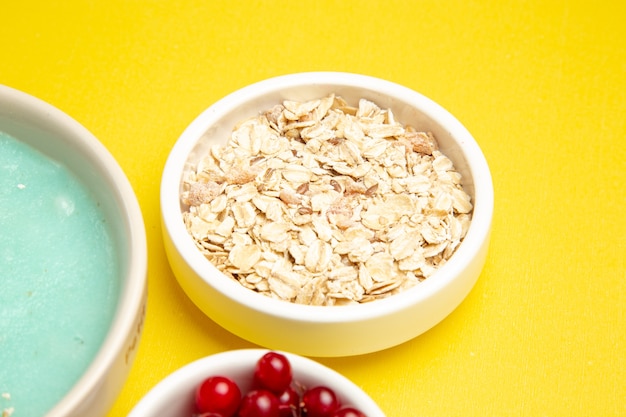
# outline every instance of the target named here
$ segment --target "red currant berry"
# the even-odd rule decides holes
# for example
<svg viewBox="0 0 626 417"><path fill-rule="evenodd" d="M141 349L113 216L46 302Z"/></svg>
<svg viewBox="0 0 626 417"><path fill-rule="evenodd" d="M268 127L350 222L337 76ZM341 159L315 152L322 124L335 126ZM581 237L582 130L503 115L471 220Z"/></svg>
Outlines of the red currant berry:
<svg viewBox="0 0 626 417"><path fill-rule="evenodd" d="M288 387L282 394L278 396L279 404L280 417L290 417L299 416L298 411L299 407L300 399L299 395L294 388Z"/></svg>
<svg viewBox="0 0 626 417"><path fill-rule="evenodd" d="M279 402L277 397L272 392L265 390L252 390L244 395L238 413L238 417L280 417L279 410Z"/></svg>
<svg viewBox="0 0 626 417"><path fill-rule="evenodd" d="M198 411L202 413L207 413L211 412L216 413L225 417L230 417L234 416L239 406L241 399L241 392L236 383L228 378L221 376L213 376L203 381L197 388L195 400Z"/></svg>
<svg viewBox="0 0 626 417"><path fill-rule="evenodd" d="M306 391L303 395L302 399L303 407L306 412L306 417L331 417L333 412L337 411L341 407L335 393L330 388L323 386L317 386Z"/></svg>
<svg viewBox="0 0 626 417"><path fill-rule="evenodd" d="M292 373L291 366L287 358L282 354L275 352L268 352L259 359L256 365L254 373L254 379L255 385L259 388L271 391L278 395L285 391L289 386L292 380Z"/></svg>
<svg viewBox="0 0 626 417"><path fill-rule="evenodd" d="M350 407L346 407L339 410L334 413L333 413L331 417L366 417L366 415L360 411L354 408Z"/></svg>

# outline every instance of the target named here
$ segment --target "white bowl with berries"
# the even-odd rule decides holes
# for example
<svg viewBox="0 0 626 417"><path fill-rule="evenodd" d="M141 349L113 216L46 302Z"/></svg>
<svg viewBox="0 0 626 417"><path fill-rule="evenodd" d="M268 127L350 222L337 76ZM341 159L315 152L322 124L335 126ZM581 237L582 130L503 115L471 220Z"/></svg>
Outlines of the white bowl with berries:
<svg viewBox="0 0 626 417"><path fill-rule="evenodd" d="M384 413L362 389L341 374L311 359L285 352L260 349L241 349L218 353L195 361L173 372L149 391L131 411L128 417L348 417L385 417Z"/></svg>
<svg viewBox="0 0 626 417"><path fill-rule="evenodd" d="M332 357L365 354L398 345L424 333L447 317L467 296L480 275L487 256L494 200L491 176L483 152L468 130L449 111L410 88L370 76L335 72L313 72L279 76L244 87L211 105L186 128L171 150L163 172L160 198L165 249L173 272L184 291L200 309L223 328L262 347L317 357Z"/></svg>

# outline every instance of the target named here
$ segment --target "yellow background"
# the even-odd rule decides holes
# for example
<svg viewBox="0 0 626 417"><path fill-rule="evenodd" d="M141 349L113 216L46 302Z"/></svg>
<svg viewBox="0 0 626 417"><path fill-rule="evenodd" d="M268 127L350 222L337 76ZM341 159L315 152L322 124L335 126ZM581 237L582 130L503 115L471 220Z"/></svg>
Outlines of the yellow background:
<svg viewBox="0 0 626 417"><path fill-rule="evenodd" d="M254 346L225 331L201 314L182 292L170 271L162 246L158 203L160 174L170 148L184 128L205 108L233 90L268 77L298 71L329 70L356 72L385 78L412 88L442 104L473 132L491 167L496 197L492 241L487 264L474 289L458 309L434 329L408 343L379 353L347 358L319 359L361 385L390 416L626 416L626 267L626 224L624 191L626 187L626 3L619 1L338 1L150 1L130 0L39 2L20 0L0 5L0 82L39 97L62 109L91 130L117 159L131 181L143 210L149 242L149 303L145 329L136 362L110 417L125 416L136 402L165 375L195 359L224 350Z"/></svg>

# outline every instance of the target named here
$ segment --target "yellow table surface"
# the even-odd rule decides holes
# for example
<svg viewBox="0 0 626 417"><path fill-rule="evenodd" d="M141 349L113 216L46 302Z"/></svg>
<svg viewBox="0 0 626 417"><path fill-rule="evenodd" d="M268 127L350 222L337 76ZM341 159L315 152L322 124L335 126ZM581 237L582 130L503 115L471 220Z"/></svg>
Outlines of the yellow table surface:
<svg viewBox="0 0 626 417"><path fill-rule="evenodd" d="M385 78L415 89L443 105L466 125L482 148L493 172L495 207L492 242L486 266L475 287L460 307L432 330L400 346L377 353L347 358L318 359L361 385L390 416L626 416L626 214L626 28L626 3L617 1L340 1L151 1L143 0L4 2L0 8L0 83L25 91L57 106L91 130L118 160L135 189L145 219L149 249L149 303L143 336L132 371L109 417L125 416L145 393L170 372L207 354L255 346L225 331L201 313L179 288L165 257L159 220L159 184L163 164L178 135L203 109L230 92L261 79L292 72L326 70L357 72Z"/></svg>

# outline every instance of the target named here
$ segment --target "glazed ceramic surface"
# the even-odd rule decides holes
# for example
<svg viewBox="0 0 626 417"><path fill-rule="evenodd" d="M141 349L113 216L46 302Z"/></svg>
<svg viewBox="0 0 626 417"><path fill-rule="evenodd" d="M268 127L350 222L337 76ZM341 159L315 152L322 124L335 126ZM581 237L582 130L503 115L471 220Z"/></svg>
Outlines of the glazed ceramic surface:
<svg viewBox="0 0 626 417"><path fill-rule="evenodd" d="M106 334L93 359L78 381L46 415L50 417L91 416L105 416L121 389L133 362L140 338L145 311L146 295L147 249L143 219L137 200L130 184L120 167L104 146L85 128L66 114L49 104L29 95L5 86L0 86L0 131L25 143L66 168L92 193L110 233L111 246L119 263L113 276L116 280L115 309L108 329L104 330ZM14 409L15 416L20 415L19 409Z"/></svg>
<svg viewBox="0 0 626 417"><path fill-rule="evenodd" d="M194 399L197 386L205 379L212 376L225 376L233 380L239 386L243 393L250 389L252 384L252 377L256 363L267 350L261 349L240 349L215 354L195 361L177 370L169 375L148 392L133 409L128 417L191 417L194 411ZM385 417L384 413L368 395L355 384L337 372L317 362L307 358L286 352L279 352L287 357L291 365L294 380L309 388L320 385L328 386L335 392L343 406L350 406L357 407L369 417Z"/></svg>
<svg viewBox="0 0 626 417"><path fill-rule="evenodd" d="M321 72L293 74L270 79L251 85L233 93L212 105L195 119L182 134L172 149L164 169L161 186L161 207L165 247L172 268L181 286L194 303L216 322L234 334L265 347L313 356L345 356L374 352L400 344L425 332L445 318L463 301L478 279L487 255L493 211L493 188L489 168L480 148L468 130L452 115L438 104L409 88L381 79L349 73ZM182 172L188 165L197 163L211 145L225 144L233 127L242 120L256 115L287 99L301 101L323 97L331 92L340 95L350 103L365 98L393 111L398 121L432 132L439 142L439 149L450 158L463 177L463 186L474 204L473 217L466 237L450 260L432 276L413 288L388 298L365 304L336 307L305 306L273 299L256 293L227 278L208 262L195 246L183 223L180 200Z"/></svg>

